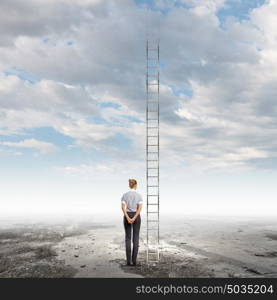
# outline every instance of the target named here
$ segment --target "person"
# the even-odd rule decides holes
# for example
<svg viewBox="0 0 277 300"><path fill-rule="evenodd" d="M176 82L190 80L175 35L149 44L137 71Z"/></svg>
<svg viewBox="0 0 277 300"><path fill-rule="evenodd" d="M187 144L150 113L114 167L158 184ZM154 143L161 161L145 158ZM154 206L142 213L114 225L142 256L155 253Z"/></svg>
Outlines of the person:
<svg viewBox="0 0 277 300"><path fill-rule="evenodd" d="M123 218L123 222L125 231L125 244L127 265L131 267L131 264L136 267L137 261L137 257L139 245L139 233L141 224L141 220L140 213L142 209L142 205L143 201L142 196L136 191L137 187L137 181L134 179L129 179L129 188L130 188L128 192L124 193L121 199L121 208L124 214ZM133 249L131 252L131 236L133 234Z"/></svg>

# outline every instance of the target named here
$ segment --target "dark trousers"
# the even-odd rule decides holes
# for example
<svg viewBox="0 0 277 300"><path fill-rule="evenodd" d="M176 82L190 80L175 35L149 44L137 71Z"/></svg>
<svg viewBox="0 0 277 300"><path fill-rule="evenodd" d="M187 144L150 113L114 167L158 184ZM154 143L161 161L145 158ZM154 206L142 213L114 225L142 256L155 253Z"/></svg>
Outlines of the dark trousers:
<svg viewBox="0 0 277 300"><path fill-rule="evenodd" d="M135 223L129 224L125 216L123 221L125 230L125 239L126 255L127 263L131 263L131 257L133 263L136 263L139 245L139 234L141 223L141 218L139 214L134 222ZM135 214L135 212L127 212L127 213L131 219ZM131 253L131 236L133 232L133 249ZM132 253L132 258L131 256Z"/></svg>

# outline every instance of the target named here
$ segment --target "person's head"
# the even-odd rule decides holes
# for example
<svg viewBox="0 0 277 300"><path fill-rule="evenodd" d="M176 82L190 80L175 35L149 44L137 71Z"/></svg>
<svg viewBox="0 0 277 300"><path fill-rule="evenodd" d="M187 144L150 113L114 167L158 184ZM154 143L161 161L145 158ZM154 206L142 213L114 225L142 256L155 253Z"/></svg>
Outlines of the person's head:
<svg viewBox="0 0 277 300"><path fill-rule="evenodd" d="M129 179L129 187L132 189L136 189L137 187L137 181L134 179Z"/></svg>

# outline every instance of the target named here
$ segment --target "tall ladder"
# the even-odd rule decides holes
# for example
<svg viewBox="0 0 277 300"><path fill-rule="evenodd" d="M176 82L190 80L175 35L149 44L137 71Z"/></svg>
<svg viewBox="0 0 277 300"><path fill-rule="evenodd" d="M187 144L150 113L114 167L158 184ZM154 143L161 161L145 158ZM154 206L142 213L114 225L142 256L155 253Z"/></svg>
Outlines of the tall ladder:
<svg viewBox="0 0 277 300"><path fill-rule="evenodd" d="M146 45L146 92L147 96L146 113L146 171L147 193L147 264L154 264L158 263L160 258L159 247L159 62L160 58L159 51L159 40L147 40Z"/></svg>

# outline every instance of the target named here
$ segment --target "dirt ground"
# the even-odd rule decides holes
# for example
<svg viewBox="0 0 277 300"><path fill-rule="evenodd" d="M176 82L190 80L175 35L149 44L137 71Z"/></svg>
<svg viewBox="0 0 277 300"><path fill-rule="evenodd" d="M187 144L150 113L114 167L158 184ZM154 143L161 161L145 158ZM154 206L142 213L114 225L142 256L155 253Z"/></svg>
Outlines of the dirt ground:
<svg viewBox="0 0 277 300"><path fill-rule="evenodd" d="M23 220L2 218L0 222L0 277L45 277L49 278L74 277L232 277L277 277L277 220L273 218L243 218L239 217L227 218L181 216L172 218L168 217L164 218L161 223L161 258L159 264L149 266L145 263L146 253L145 237L146 230L144 222L141 229L140 244L138 261L139 265L135 267L125 266L124 231L121 222L115 219L106 221L90 216L86 218L58 218L54 220Z"/></svg>

